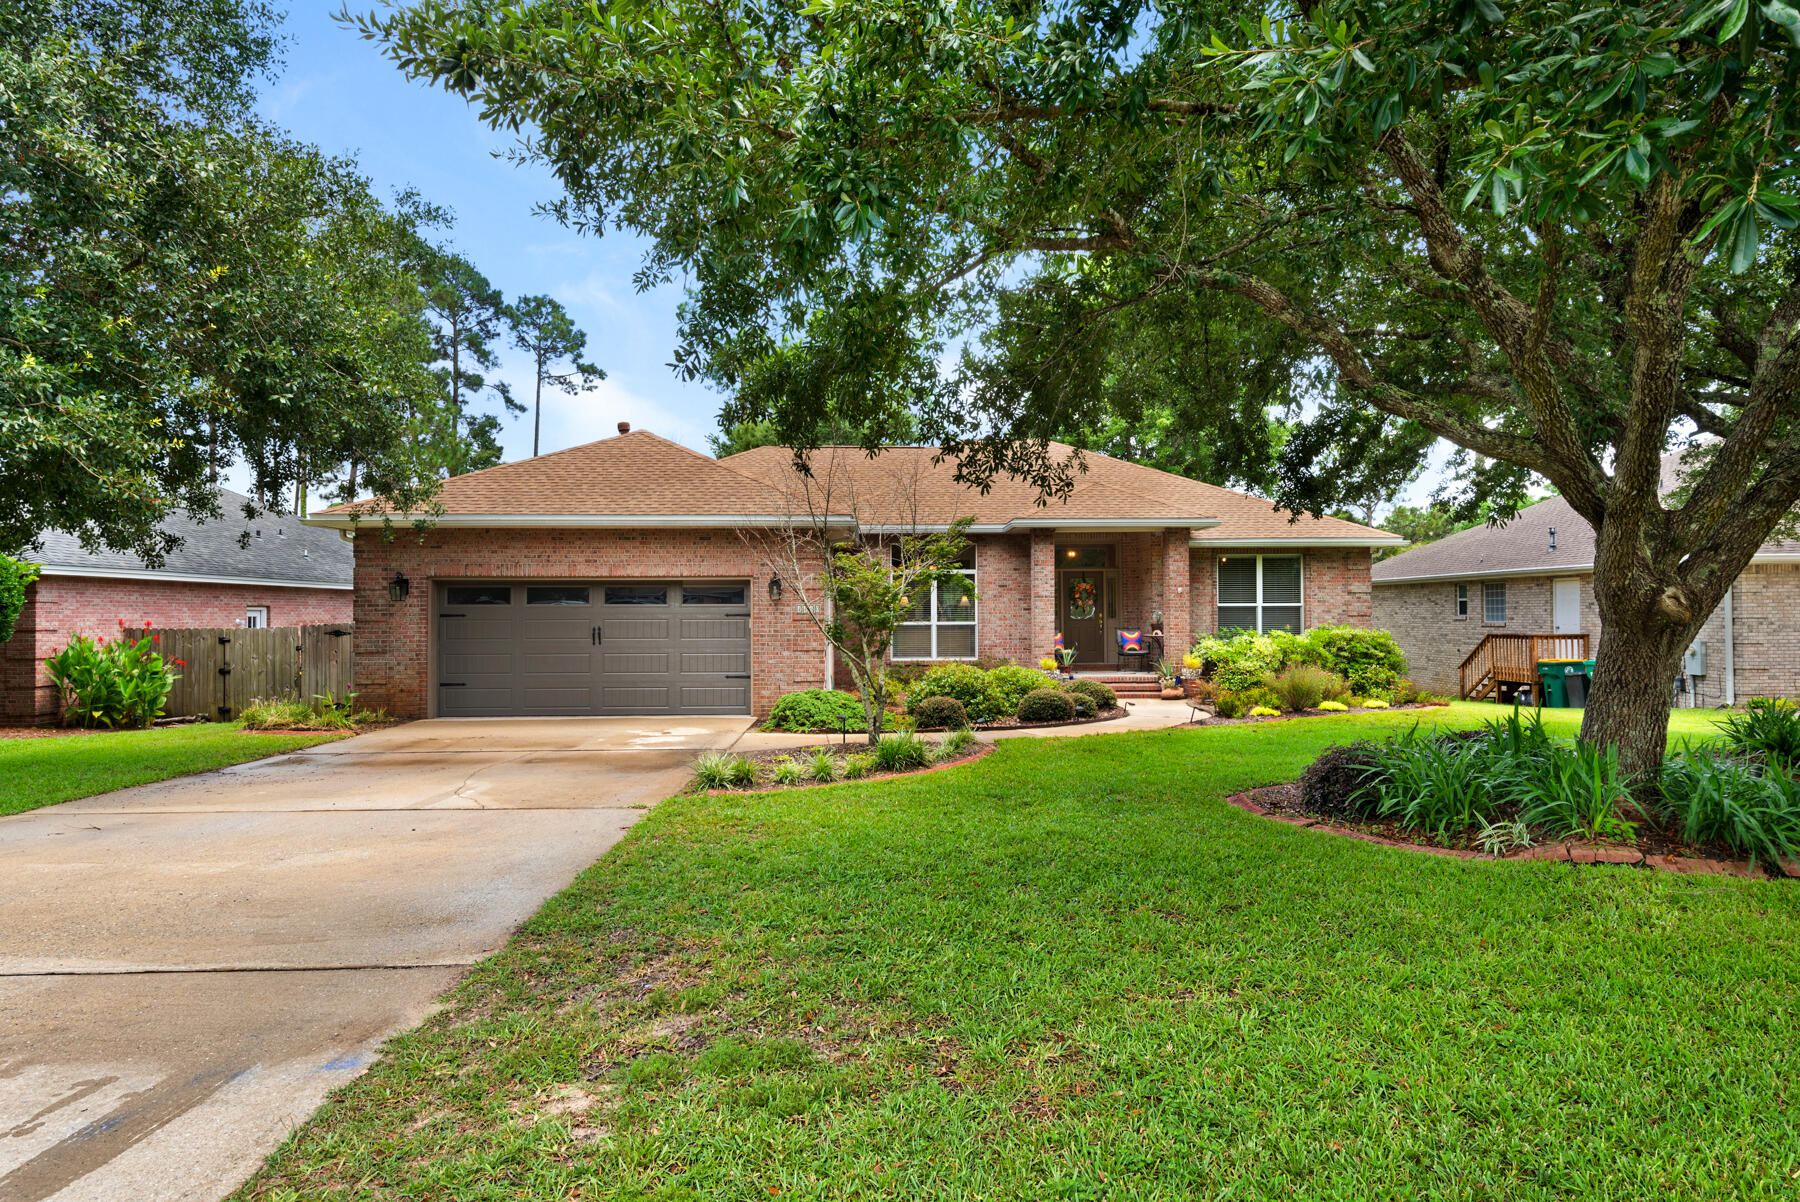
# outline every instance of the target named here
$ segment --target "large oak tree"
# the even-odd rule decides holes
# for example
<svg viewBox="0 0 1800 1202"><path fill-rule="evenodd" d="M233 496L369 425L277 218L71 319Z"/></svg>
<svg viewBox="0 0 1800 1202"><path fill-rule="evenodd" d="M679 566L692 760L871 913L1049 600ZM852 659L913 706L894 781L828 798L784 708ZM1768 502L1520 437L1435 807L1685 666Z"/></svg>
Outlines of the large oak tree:
<svg viewBox="0 0 1800 1202"><path fill-rule="evenodd" d="M690 278L678 363L746 394L783 428L805 430L807 410L915 406L973 479L1011 470L1054 490L1080 465L1049 460L1042 440L1091 399L1160 313L1170 337L1202 298L1226 298L1241 319L1273 323L1305 344L1295 370L1322 365L1331 386L1281 449L1278 499L1309 510L1368 492L1371 464L1401 441L1434 435L1466 449L1477 495L1515 503L1533 475L1550 481L1597 530L1596 592L1605 630L1584 736L1620 747L1632 769L1659 763L1677 658L1753 553L1800 501L1800 288L1794 246L1800 12L1781 0L1695 0L1605 5L1562 0L1300 0L1292 12L1252 4L989 0L613 0L592 4L423 1L362 20L406 70L469 95L563 181L559 215L582 229L617 222L651 240L644 279ZM1685 492L1658 494L1664 452L1703 433ZM959 369L935 369L960 344Z"/></svg>

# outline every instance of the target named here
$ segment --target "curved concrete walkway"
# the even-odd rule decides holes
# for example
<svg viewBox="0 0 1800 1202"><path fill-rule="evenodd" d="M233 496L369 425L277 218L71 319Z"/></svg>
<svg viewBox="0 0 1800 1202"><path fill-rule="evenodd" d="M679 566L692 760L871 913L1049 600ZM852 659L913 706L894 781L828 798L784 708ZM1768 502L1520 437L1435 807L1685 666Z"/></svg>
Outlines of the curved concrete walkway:
<svg viewBox="0 0 1800 1202"><path fill-rule="evenodd" d="M438 720L414 723L262 761L0 818L0 1198L8 1202L214 1199L230 1191L333 1089L364 1069L385 1037L419 1023L468 966L494 951L549 896L614 845L645 808L680 788L699 749L729 747L748 729L748 718Z"/></svg>

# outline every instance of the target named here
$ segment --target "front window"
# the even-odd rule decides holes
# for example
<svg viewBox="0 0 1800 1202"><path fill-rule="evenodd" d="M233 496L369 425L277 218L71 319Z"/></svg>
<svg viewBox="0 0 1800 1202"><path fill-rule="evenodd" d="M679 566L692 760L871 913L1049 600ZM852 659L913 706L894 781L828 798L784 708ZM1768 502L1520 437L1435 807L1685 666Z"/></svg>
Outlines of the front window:
<svg viewBox="0 0 1800 1202"><path fill-rule="evenodd" d="M961 567L942 579L932 588L920 588L910 600L910 607L895 632L891 657L896 660L973 659L977 656L976 619L977 604L974 556L972 547L964 555Z"/></svg>
<svg viewBox="0 0 1800 1202"><path fill-rule="evenodd" d="M1218 564L1217 629L1221 632L1229 630L1248 630L1260 633L1279 628L1296 633L1302 630L1302 562L1300 556L1273 556L1246 555L1223 557Z"/></svg>
<svg viewBox="0 0 1800 1202"><path fill-rule="evenodd" d="M1486 582L1483 586L1484 621L1488 623L1506 623L1507 617L1506 582Z"/></svg>

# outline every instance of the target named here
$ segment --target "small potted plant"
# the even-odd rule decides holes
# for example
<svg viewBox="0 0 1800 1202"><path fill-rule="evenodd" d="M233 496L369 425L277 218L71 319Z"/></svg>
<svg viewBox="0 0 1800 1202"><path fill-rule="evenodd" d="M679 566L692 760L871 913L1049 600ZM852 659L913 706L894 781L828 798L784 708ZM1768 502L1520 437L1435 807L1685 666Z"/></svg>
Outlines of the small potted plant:
<svg viewBox="0 0 1800 1202"><path fill-rule="evenodd" d="M1056 661L1062 670L1064 681L1071 681L1075 678L1072 669L1078 652L1073 647L1061 647L1056 649L1055 654Z"/></svg>
<svg viewBox="0 0 1800 1202"><path fill-rule="evenodd" d="M1159 661L1158 672L1161 688L1161 696L1165 699L1181 699L1184 695L1184 691L1180 678L1180 669L1175 661L1165 658Z"/></svg>
<svg viewBox="0 0 1800 1202"><path fill-rule="evenodd" d="M1059 666L1057 660L1052 656L1046 656L1041 658L1038 665L1041 671L1053 677L1057 675Z"/></svg>
<svg viewBox="0 0 1800 1202"><path fill-rule="evenodd" d="M1183 656L1182 663L1181 681L1185 697L1192 698L1199 695L1201 659L1196 653L1190 651Z"/></svg>

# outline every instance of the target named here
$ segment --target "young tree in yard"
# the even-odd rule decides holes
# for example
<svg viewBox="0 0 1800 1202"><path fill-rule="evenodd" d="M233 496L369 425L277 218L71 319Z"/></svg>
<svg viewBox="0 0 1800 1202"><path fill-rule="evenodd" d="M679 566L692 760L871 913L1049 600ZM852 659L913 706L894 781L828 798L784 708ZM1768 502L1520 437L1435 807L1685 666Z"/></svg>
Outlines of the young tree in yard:
<svg viewBox="0 0 1800 1202"><path fill-rule="evenodd" d="M1646 775L1659 769L1678 658L1751 556L1800 501L1800 289L1794 193L1800 132L1800 11L1778 0L1668 0L1654 3L1302 0L1287 14L1260 4L1132 4L819 0L804 7L690 0L652 6L423 1L361 20L406 70L471 97L494 125L527 131L521 153L555 168L567 191L557 211L578 229L614 221L650 240L645 279L691 278L677 363L726 387L766 377L759 403L774 420L815 405L824 362L835 394L877 408L903 394L975 482L1010 471L1054 494L1081 465L1049 457L1046 441L1112 362L1117 333L1170 298L1232 297L1243 320L1289 330L1334 383L1282 446L1276 499L1314 512L1366 491L1367 464L1398 439L1444 438L1470 454L1467 500L1515 507L1534 475L1550 482L1597 531L1595 589L1605 631L1582 733ZM1659 495L1662 454L1701 433L1679 501ZM935 367L958 342L963 356L948 378Z"/></svg>
<svg viewBox="0 0 1800 1202"><path fill-rule="evenodd" d="M586 346L586 334L575 325L559 302L545 294L521 298L512 308L512 326L515 347L532 355L534 364L533 436L532 456L539 455L542 392L546 384L571 394L592 390L607 374L597 366L579 360ZM562 360L571 361L566 369L559 371L553 365Z"/></svg>
<svg viewBox="0 0 1800 1202"><path fill-rule="evenodd" d="M769 529L742 528L739 535L755 551L850 672L864 711L867 739L872 745L881 738L888 699L887 656L897 629L915 610L914 599L943 584L965 581L957 570L967 549L967 518L940 530L925 530L917 520L917 480L898 470L877 497L860 490L835 461L815 465L809 456L805 472L783 466L769 482L784 499L785 523Z"/></svg>

